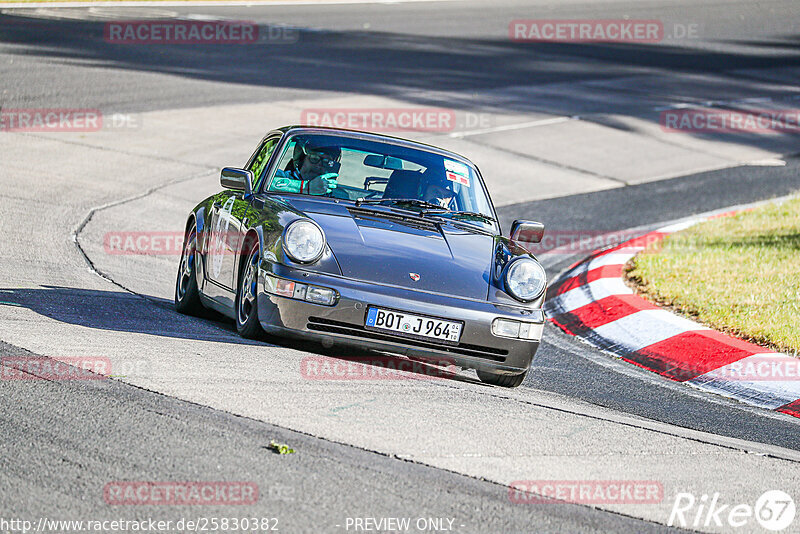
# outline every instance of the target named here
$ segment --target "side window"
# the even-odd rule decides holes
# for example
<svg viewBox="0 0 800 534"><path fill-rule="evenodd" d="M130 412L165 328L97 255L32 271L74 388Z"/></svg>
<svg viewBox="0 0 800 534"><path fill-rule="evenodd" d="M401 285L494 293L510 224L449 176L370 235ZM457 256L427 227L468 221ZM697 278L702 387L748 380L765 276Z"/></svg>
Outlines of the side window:
<svg viewBox="0 0 800 534"><path fill-rule="evenodd" d="M294 151L294 147L297 141L290 140L285 149L283 154L278 162L277 169L286 170L292 158Z"/></svg>
<svg viewBox="0 0 800 534"><path fill-rule="evenodd" d="M276 147L280 137L274 137L265 141L261 146L256 156L247 170L252 170L255 179L254 190L258 191L264 178L263 174L269 160Z"/></svg>
<svg viewBox="0 0 800 534"><path fill-rule="evenodd" d="M285 146L278 160L274 170L270 175L269 180L266 181L264 191L293 192L300 192L300 182L289 178L286 178L282 171L288 170L293 157L296 141L292 138ZM276 176L280 179L276 181Z"/></svg>

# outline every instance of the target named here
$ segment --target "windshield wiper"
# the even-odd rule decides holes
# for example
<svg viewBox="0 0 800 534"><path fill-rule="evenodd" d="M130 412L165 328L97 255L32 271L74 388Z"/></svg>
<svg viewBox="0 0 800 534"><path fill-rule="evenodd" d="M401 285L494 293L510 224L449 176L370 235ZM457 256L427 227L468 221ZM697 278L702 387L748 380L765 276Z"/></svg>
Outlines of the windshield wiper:
<svg viewBox="0 0 800 534"><path fill-rule="evenodd" d="M382 204L386 203L397 204L405 204L413 206L425 208L419 212L425 214L430 213L436 215L443 215L455 217L460 216L478 218L491 223L498 222L491 216L480 212L462 211L452 211L439 205L419 199L407 198L371 199L358 198L355 202L356 207L362 204Z"/></svg>
<svg viewBox="0 0 800 534"><path fill-rule="evenodd" d="M482 219L488 222L498 222L493 217L482 213L477 212L461 211L454 211L449 213L449 215L454 216L464 216L478 218Z"/></svg>
<svg viewBox="0 0 800 534"><path fill-rule="evenodd" d="M364 199L360 198L355 201L355 205L359 206L362 204L381 204L385 203L396 204L405 204L413 206L427 208L420 213L426 213L430 211L445 212L451 211L439 205L428 202L420 199L402 198L376 199Z"/></svg>

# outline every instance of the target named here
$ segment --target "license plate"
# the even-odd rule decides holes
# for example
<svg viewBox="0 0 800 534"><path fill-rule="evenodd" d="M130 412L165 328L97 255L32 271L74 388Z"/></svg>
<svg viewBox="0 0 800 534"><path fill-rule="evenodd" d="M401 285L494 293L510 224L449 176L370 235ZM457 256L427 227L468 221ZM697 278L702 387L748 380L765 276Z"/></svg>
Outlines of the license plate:
<svg viewBox="0 0 800 534"><path fill-rule="evenodd" d="M421 316L409 313L373 307L369 307L365 323L366 327L413 337L419 337L457 343L460 338L462 323L436 318Z"/></svg>

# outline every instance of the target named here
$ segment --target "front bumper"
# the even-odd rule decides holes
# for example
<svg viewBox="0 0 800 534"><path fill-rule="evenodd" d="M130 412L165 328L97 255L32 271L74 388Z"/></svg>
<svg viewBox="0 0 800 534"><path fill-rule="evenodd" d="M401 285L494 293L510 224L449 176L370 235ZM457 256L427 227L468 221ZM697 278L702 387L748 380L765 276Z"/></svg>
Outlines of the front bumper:
<svg viewBox="0 0 800 534"><path fill-rule="evenodd" d="M528 369L541 339L544 318L542 310L446 296L387 285L377 284L264 262L259 271L258 311L260 322L265 331L272 334L355 346L446 362L465 368L471 368L503 374L518 374ZM433 340L414 339L388 333L369 330L364 327L368 306L375 306L464 322L459 344L446 345ZM329 307L265 292L265 280L270 274L278 278L335 289L339 293L335 304ZM497 317L531 323L532 339L519 339L497 336L492 333L492 323Z"/></svg>

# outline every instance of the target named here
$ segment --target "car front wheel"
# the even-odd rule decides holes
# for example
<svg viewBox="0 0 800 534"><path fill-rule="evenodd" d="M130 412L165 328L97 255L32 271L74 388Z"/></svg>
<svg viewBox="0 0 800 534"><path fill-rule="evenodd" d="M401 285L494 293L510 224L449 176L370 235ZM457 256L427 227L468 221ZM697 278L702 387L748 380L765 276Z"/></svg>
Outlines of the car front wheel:
<svg viewBox="0 0 800 534"><path fill-rule="evenodd" d="M237 310L236 323L238 333L244 338L255 339L264 334L259 322L257 304L257 290L259 255L258 243L256 243L248 253L246 262L243 266L237 290L236 306Z"/></svg>
<svg viewBox="0 0 800 534"><path fill-rule="evenodd" d="M197 240L196 226L192 226L191 230L187 235L183 249L177 276L175 292L175 308L180 313L190 315L201 315L203 308L199 295L196 273L196 263L198 260L198 256L196 248Z"/></svg>

